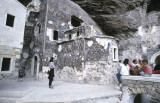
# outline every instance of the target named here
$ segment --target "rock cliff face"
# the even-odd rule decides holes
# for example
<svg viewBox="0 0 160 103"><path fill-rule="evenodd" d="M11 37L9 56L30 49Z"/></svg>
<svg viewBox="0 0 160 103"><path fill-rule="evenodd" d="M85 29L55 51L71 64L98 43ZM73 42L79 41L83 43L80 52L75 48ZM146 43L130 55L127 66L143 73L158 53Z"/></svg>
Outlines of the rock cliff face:
<svg viewBox="0 0 160 103"><path fill-rule="evenodd" d="M134 32L137 30L138 26L140 26L142 23L142 17L141 19L142 12L141 12L144 8L145 1L143 0L128 0L130 1L122 0L82 0L84 1L72 0L74 1L80 5L86 12L90 14L90 15L97 23L99 25L106 35L116 36L116 34L118 34Z"/></svg>
<svg viewBox="0 0 160 103"><path fill-rule="evenodd" d="M160 27L159 29L160 21L160 1L158 0L71 0L73 1L80 5L96 22L103 31L105 35L108 35L116 37L120 39L119 46L119 53L120 59L128 58L132 60L133 59L147 59L147 49L152 48L157 48L160 43L159 37L159 33Z"/></svg>
<svg viewBox="0 0 160 103"><path fill-rule="evenodd" d="M158 5L160 2L160 1L156 0L127 0L129 1L123 0L71 0L73 1L80 5L97 23L99 25L106 35L116 36L116 34L122 34L126 33L127 34L131 34L131 32L134 32L138 30L138 27L144 24L144 20L148 14L146 13L150 13L152 11L159 11L160 9Z"/></svg>

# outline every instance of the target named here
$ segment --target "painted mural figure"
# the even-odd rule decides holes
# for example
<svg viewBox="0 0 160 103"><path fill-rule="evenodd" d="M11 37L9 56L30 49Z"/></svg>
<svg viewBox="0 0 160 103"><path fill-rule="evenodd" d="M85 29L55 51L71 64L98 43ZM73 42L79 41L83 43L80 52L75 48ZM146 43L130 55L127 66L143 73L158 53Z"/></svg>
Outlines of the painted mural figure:
<svg viewBox="0 0 160 103"><path fill-rule="evenodd" d="M53 60L55 59L52 57L50 58L49 69L50 69L48 73L50 75L48 76L49 82L49 88L53 88L52 83L54 76L54 72L55 66Z"/></svg>

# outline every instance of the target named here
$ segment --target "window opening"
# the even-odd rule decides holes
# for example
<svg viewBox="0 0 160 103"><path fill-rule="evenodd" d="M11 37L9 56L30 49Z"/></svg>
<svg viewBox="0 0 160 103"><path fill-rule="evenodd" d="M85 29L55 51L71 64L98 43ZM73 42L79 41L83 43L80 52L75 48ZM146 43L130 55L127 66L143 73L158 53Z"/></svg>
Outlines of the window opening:
<svg viewBox="0 0 160 103"><path fill-rule="evenodd" d="M72 26L77 27L81 26L81 24L83 21L77 17L75 16L71 16L71 22Z"/></svg>
<svg viewBox="0 0 160 103"><path fill-rule="evenodd" d="M69 35L69 40L73 39L72 38L72 35L70 33Z"/></svg>
<svg viewBox="0 0 160 103"><path fill-rule="evenodd" d="M79 37L79 28L77 32L77 37Z"/></svg>
<svg viewBox="0 0 160 103"><path fill-rule="evenodd" d="M14 22L15 16L8 14L7 15L6 25L12 27L14 26Z"/></svg>
<svg viewBox="0 0 160 103"><path fill-rule="evenodd" d="M114 59L116 59L116 48L114 48Z"/></svg>
<svg viewBox="0 0 160 103"><path fill-rule="evenodd" d="M160 0L151 0L147 8L147 13L154 11L160 11L160 5L159 7L160 3Z"/></svg>
<svg viewBox="0 0 160 103"><path fill-rule="evenodd" d="M11 58L3 58L2 62L2 66L1 71L9 71Z"/></svg>
<svg viewBox="0 0 160 103"><path fill-rule="evenodd" d="M58 31L54 31L54 35L53 40L58 40Z"/></svg>

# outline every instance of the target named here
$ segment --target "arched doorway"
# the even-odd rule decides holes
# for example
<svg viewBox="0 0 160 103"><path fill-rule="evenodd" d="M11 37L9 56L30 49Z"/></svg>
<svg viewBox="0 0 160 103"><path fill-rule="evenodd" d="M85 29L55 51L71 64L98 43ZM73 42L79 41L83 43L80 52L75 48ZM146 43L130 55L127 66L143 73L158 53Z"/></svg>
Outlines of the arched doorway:
<svg viewBox="0 0 160 103"><path fill-rule="evenodd" d="M158 56L159 58L160 54L160 50L159 52L157 52L152 56L150 60L150 64L156 64L156 60Z"/></svg>
<svg viewBox="0 0 160 103"><path fill-rule="evenodd" d="M34 56L32 58L31 73L31 76L35 76L38 80L39 69L40 63L40 59L38 54L34 54Z"/></svg>
<svg viewBox="0 0 160 103"><path fill-rule="evenodd" d="M156 64L160 64L160 55L156 57L155 62Z"/></svg>
<svg viewBox="0 0 160 103"><path fill-rule="evenodd" d="M142 103L141 100L141 94L139 94L135 97L134 102L135 103Z"/></svg>
<svg viewBox="0 0 160 103"><path fill-rule="evenodd" d="M150 103L151 99L151 95L147 94L137 94L134 99L134 103Z"/></svg>

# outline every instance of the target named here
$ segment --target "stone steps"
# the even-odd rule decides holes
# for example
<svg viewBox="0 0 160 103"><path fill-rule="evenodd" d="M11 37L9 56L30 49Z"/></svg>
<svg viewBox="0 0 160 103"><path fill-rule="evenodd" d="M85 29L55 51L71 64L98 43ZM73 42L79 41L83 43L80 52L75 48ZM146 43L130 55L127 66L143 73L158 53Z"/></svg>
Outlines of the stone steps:
<svg viewBox="0 0 160 103"><path fill-rule="evenodd" d="M21 99L22 100L17 100L17 102L15 103L119 103L119 95L113 95L113 96L99 97L91 98L87 98L79 100L75 100L77 99L70 101L53 101L55 100L51 101L49 100L41 101L27 100L23 100Z"/></svg>
<svg viewBox="0 0 160 103"><path fill-rule="evenodd" d="M17 98L21 98L25 96L27 94L23 93L20 93L16 92L18 93L5 92L0 92L0 97L8 97Z"/></svg>
<svg viewBox="0 0 160 103"><path fill-rule="evenodd" d="M2 91L4 92L0 92L0 103L16 103L16 101L17 101L26 95L25 93L16 92Z"/></svg>
<svg viewBox="0 0 160 103"><path fill-rule="evenodd" d="M10 98L6 97L0 97L0 103L16 103L17 100L21 98L14 98L8 97Z"/></svg>

